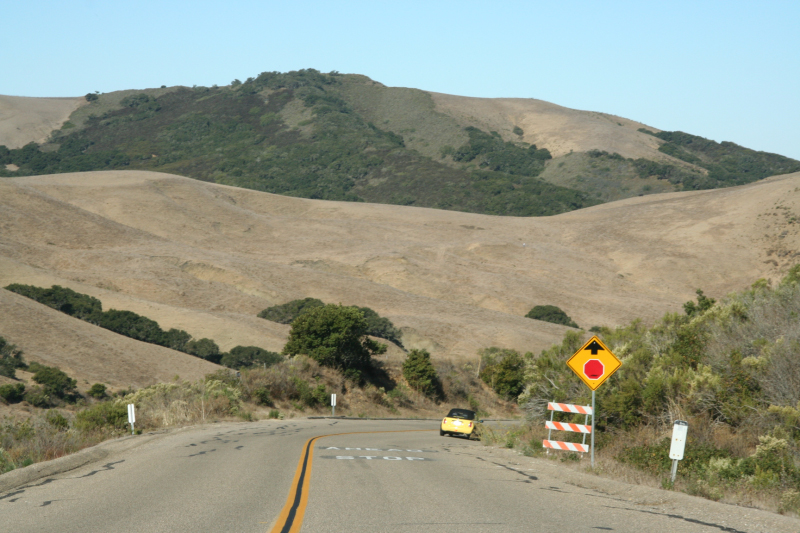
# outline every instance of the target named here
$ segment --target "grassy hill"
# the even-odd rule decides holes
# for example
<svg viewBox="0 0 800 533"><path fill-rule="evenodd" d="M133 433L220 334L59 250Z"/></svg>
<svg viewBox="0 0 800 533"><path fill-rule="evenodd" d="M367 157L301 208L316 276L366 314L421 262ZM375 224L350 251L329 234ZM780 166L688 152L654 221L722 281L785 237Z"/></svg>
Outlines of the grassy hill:
<svg viewBox="0 0 800 533"><path fill-rule="evenodd" d="M87 96L88 104L77 109L47 143L10 149L0 145L0 175L18 176L94 170L123 169L155 170L212 182L297 197L410 205L488 214L526 216L551 215L626 197L666 191L706 189L748 183L770 175L800 171L800 162L776 155L748 150L731 143L720 144L679 132L655 132L625 119L568 110L532 100L539 118L531 124L532 113L480 107L486 102L458 101L415 89L389 88L362 76L302 70L286 73L267 72L226 87L175 87ZM581 123L573 145L584 150L563 153L558 120ZM546 129L543 135L517 125ZM548 122L540 118L558 116Z"/></svg>
<svg viewBox="0 0 800 533"><path fill-rule="evenodd" d="M502 346L524 351L542 349L562 336L565 327L523 317L536 305L556 305L583 327L620 325L638 317L652 321L691 298L698 287L716 299L761 277L774 278L797 261L800 173L740 187L634 198L550 217L511 218L410 207L291 198L153 172L105 171L0 180L0 286L18 283L46 287L59 285L101 300L104 309L126 309L156 321L164 330L181 329L196 338L213 338L224 352L238 345L281 351L289 326L256 317L265 308L304 298L371 308L401 329L403 347L427 349L436 356L470 361L481 347ZM5 336L23 346L24 339Z"/></svg>

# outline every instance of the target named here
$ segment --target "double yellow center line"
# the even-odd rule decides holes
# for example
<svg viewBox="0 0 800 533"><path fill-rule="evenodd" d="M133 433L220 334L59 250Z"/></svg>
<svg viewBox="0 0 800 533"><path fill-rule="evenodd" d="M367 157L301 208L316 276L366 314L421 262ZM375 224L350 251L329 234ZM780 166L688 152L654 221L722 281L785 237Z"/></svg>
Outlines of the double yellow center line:
<svg viewBox="0 0 800 533"><path fill-rule="evenodd" d="M382 431L347 432L317 436L310 439L304 445L290 490L288 497L276 523L269 533L298 533L301 529L308 498L313 458L313 446L316 441L323 438L343 435L389 433L408 432L431 431L426 429L424 430L404 430Z"/></svg>

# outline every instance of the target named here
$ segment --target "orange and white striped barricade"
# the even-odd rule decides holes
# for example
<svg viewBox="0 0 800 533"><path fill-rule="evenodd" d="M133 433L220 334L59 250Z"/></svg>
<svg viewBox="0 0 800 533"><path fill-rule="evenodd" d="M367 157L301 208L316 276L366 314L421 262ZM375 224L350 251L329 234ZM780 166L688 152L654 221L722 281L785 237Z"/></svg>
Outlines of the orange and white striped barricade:
<svg viewBox="0 0 800 533"><path fill-rule="evenodd" d="M592 433L592 426L588 425L588 419L591 414L593 417L593 410L591 406L586 406L548 402L547 409L551 411L551 419L545 423L548 430L548 438L543 441L543 447L553 449L571 451L584 453L589 451L589 447L586 444L586 435ZM576 432L583 434L583 441L581 444L568 442L556 441L551 440L551 436L552 430ZM552 421L555 410L556 411L580 414L585 414L585 419L584 424L578 424Z"/></svg>

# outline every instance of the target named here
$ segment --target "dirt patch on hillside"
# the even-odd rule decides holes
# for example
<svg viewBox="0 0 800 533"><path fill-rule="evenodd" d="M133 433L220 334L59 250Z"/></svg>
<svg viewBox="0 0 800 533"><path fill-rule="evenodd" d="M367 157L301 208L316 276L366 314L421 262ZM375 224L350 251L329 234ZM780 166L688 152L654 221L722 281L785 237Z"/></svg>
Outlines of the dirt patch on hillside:
<svg viewBox="0 0 800 533"><path fill-rule="evenodd" d="M59 98L37 98L0 95L0 145L4 145L10 148L19 148L31 142L41 143L45 141L53 130L60 129L74 111L87 103L83 97Z"/></svg>

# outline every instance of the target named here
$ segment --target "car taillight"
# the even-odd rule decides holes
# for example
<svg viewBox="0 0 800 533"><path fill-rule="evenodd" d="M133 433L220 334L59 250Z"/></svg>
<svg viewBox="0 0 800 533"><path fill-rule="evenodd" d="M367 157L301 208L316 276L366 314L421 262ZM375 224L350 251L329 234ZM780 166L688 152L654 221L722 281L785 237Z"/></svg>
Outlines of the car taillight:
<svg viewBox="0 0 800 533"><path fill-rule="evenodd" d="M444 418L442 424L445 424L447 420L448 419Z"/></svg>
<svg viewBox="0 0 800 533"><path fill-rule="evenodd" d="M470 422L468 427L472 427L472 422Z"/></svg>

